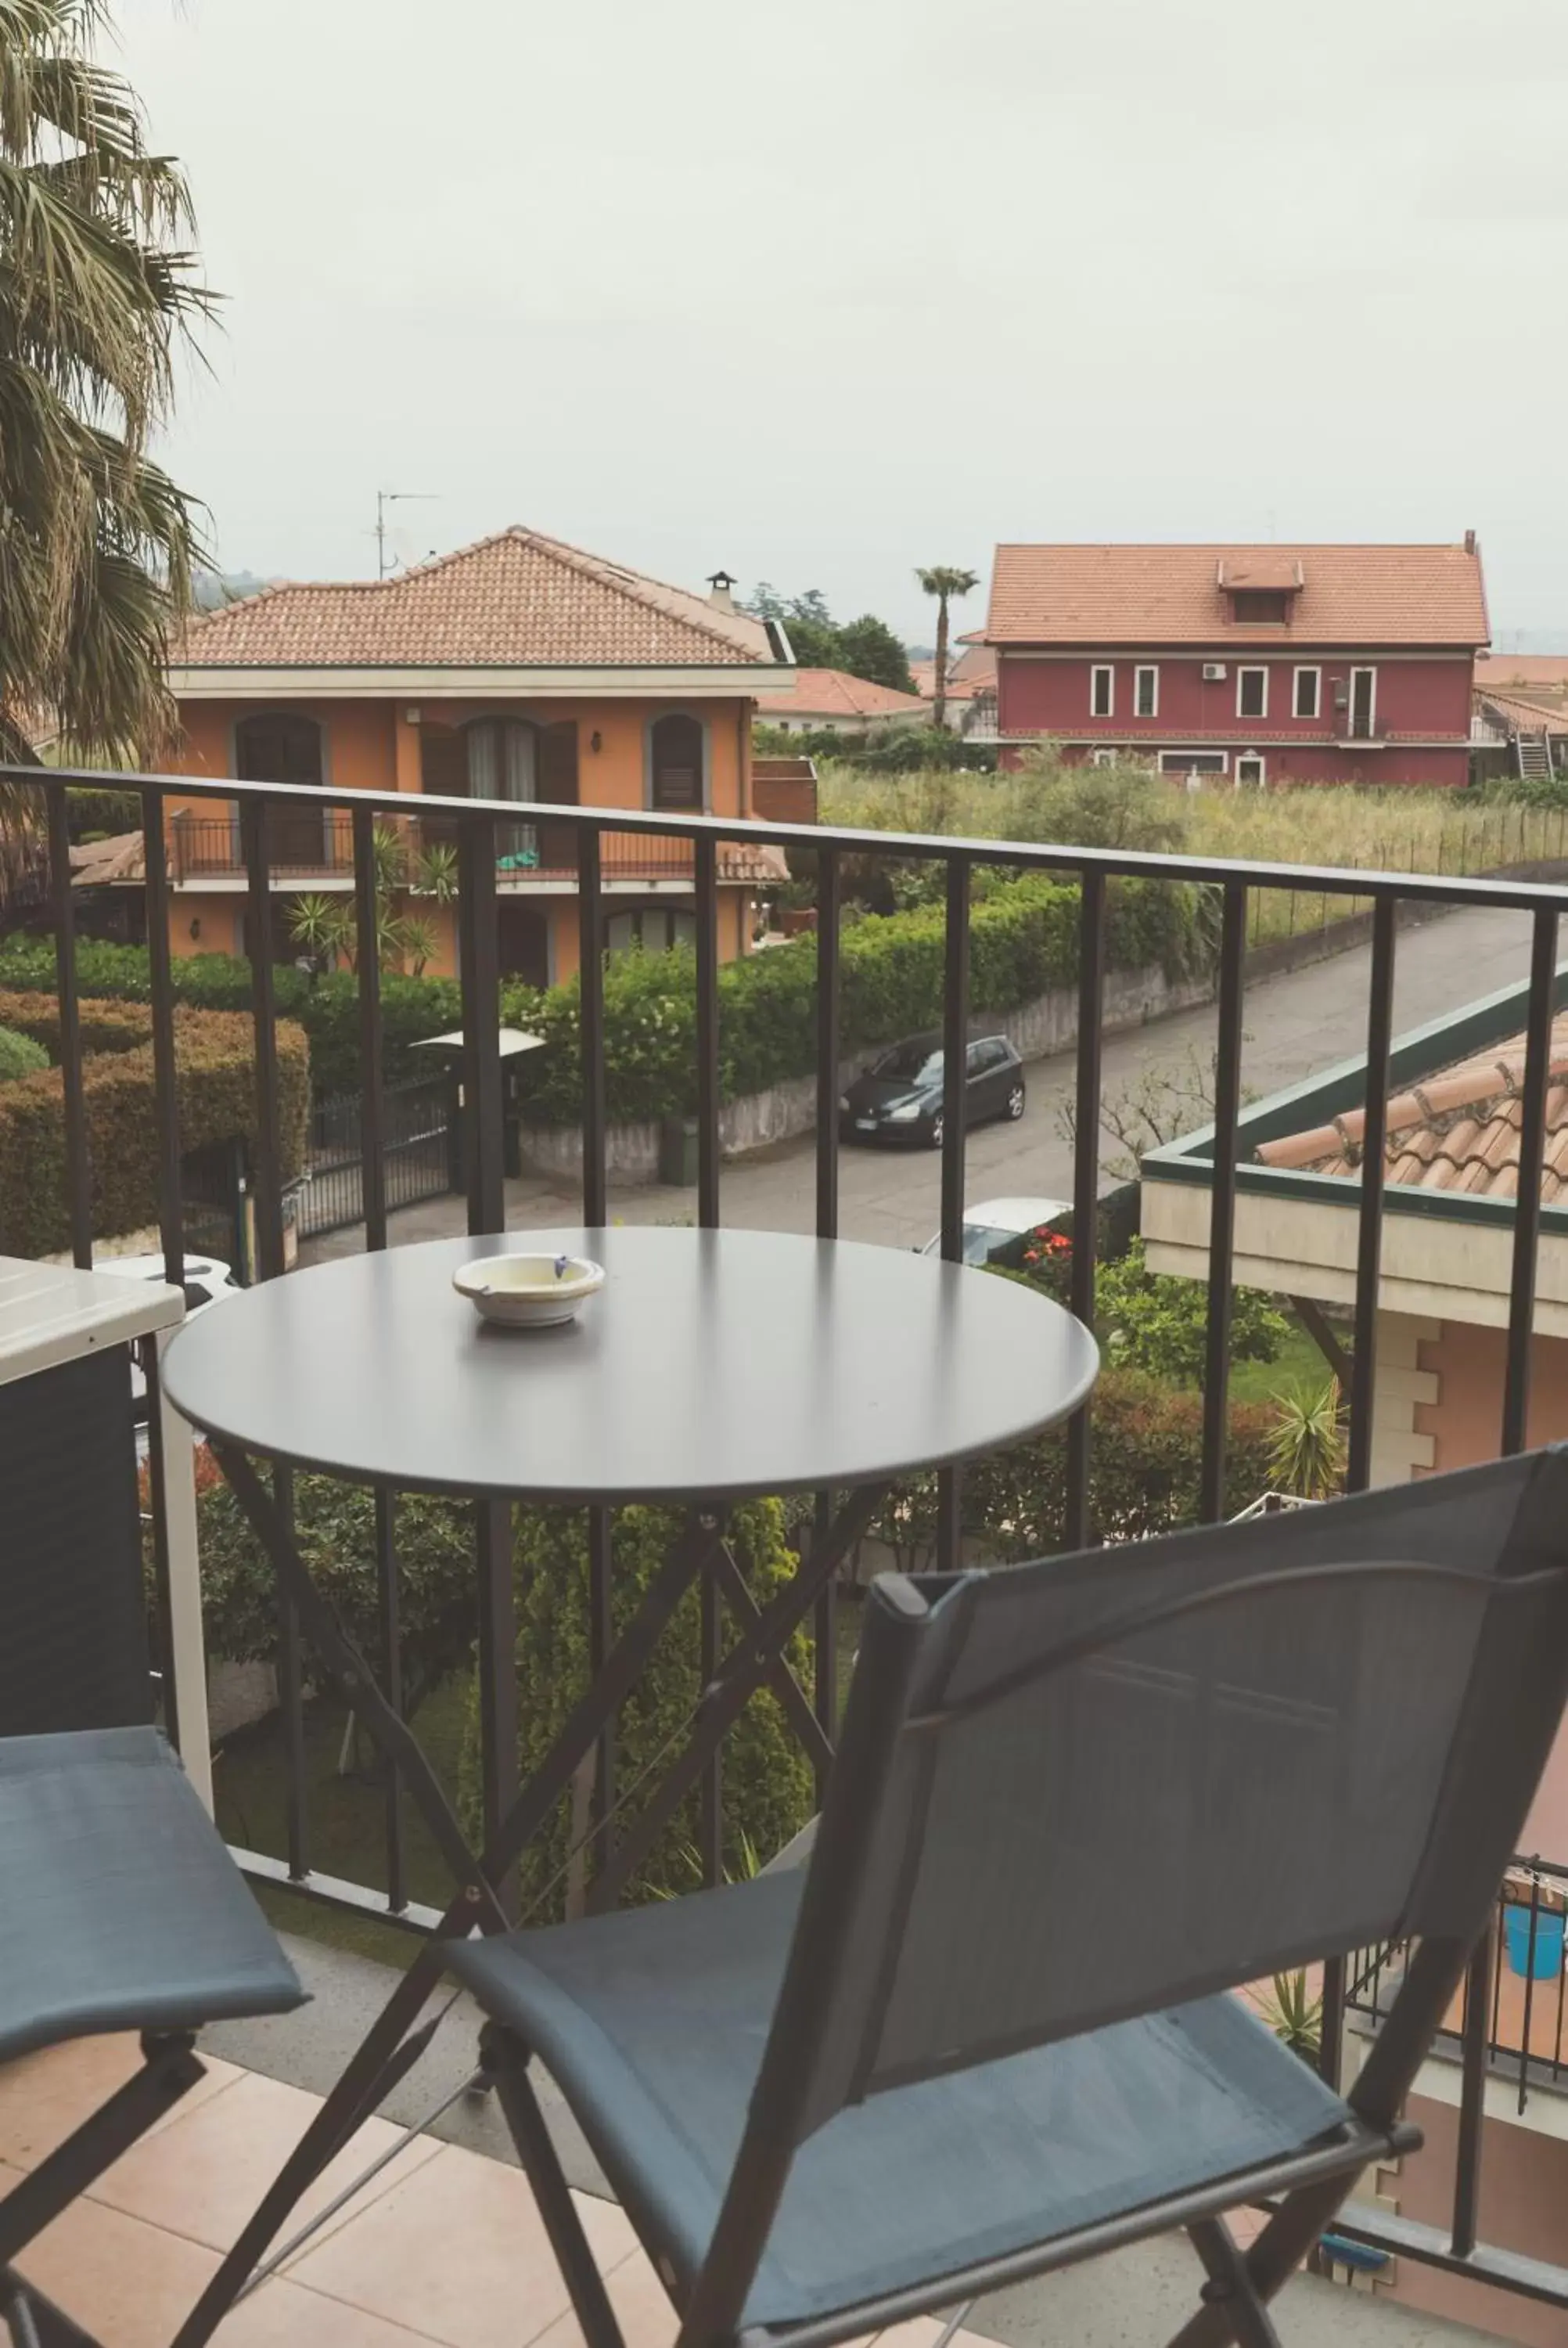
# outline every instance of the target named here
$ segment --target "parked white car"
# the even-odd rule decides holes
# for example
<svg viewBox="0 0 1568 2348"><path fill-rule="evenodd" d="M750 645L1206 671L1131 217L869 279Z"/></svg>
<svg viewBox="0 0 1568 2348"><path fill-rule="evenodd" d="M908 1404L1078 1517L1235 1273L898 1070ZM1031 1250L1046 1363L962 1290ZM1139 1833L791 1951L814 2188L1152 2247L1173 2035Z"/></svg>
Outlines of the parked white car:
<svg viewBox="0 0 1568 2348"><path fill-rule="evenodd" d="M982 1266L994 1262L1006 1262L1020 1253L1024 1238L1040 1228L1055 1226L1059 1219L1071 1213L1071 1202L1042 1197L1006 1197L979 1201L965 1208L962 1262L970 1266ZM941 1239L938 1231L919 1252L935 1256L940 1253Z"/></svg>

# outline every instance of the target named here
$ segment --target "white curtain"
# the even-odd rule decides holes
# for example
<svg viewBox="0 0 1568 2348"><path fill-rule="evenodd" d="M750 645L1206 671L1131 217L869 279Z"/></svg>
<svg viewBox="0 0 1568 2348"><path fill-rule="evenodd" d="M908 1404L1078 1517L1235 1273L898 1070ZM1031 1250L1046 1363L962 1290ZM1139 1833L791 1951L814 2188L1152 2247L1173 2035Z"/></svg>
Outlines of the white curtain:
<svg viewBox="0 0 1568 2348"><path fill-rule="evenodd" d="M477 798L502 798L532 805L538 799L537 731L531 725L519 721L497 720L482 722L467 728L469 795ZM498 845L502 863L528 866L538 862L538 833L532 825L506 825L501 828Z"/></svg>

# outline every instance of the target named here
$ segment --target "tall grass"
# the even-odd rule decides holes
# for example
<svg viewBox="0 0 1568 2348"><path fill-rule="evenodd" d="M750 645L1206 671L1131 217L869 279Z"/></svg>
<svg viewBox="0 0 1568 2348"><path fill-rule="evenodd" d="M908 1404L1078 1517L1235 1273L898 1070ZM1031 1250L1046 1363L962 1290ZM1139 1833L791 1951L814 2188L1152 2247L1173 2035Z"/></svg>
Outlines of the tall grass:
<svg viewBox="0 0 1568 2348"><path fill-rule="evenodd" d="M1525 863L1568 860L1568 808L1533 807L1502 798L1410 787L1374 789L1353 784L1239 792L1222 783L1191 794L1177 783L1150 778L1146 797L1158 812L1159 839L1130 838L1123 844L1236 860L1438 875L1480 876ZM822 820L851 827L1079 844L1059 829L1064 792L1069 808L1107 770L1063 769L1044 759L1010 774L907 774L871 778L830 760L819 764ZM1371 900L1307 889L1252 891L1248 932L1253 942L1311 932L1366 909Z"/></svg>

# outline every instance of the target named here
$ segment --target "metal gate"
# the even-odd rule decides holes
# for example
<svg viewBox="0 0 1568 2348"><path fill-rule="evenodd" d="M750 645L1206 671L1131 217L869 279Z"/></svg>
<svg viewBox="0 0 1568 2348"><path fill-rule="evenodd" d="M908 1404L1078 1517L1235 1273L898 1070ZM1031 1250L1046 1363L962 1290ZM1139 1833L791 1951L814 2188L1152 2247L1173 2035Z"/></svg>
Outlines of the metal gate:
<svg viewBox="0 0 1568 2348"><path fill-rule="evenodd" d="M384 1099L384 1176L387 1210L393 1210L448 1192L453 1187L453 1087L440 1080L387 1087ZM301 1238L316 1236L364 1221L361 1095L349 1093L316 1101L312 1109L308 1179L299 1200L298 1228Z"/></svg>

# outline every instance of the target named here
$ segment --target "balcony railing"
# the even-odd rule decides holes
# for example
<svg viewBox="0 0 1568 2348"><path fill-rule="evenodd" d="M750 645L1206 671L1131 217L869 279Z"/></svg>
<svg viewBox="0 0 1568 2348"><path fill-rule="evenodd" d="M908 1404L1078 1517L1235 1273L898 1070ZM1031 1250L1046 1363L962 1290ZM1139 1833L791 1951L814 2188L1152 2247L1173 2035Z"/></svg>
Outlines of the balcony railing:
<svg viewBox="0 0 1568 2348"><path fill-rule="evenodd" d="M608 885L633 860L646 871L690 872L695 905L697 1216L703 1228L721 1223L719 889L728 860L762 845L812 852L817 879L815 1229L837 1236L841 881L849 860L894 857L938 868L944 909L943 1027L947 1079L939 1181L942 1254L961 1260L967 1159L965 1045L969 1032L971 881L987 866L1039 870L1077 882L1078 1000L1072 1197L1079 1234L1097 1228L1108 890L1122 879L1212 891L1216 905L1214 1097L1199 1519L1217 1522L1225 1509L1229 1340L1249 909L1255 891L1285 891L1371 901L1371 946L1364 1024L1367 1056L1365 1177L1360 1185L1347 1481L1356 1490L1369 1482L1397 921L1402 907L1512 909L1531 948L1521 1163L1537 1177L1522 1181L1515 1211L1498 1451L1524 1447L1559 928L1568 891L1538 882L1223 861L1134 852L543 806L528 813L541 852L576 888L580 947L582 1222L608 1222L604 965ZM256 935L266 935L270 893L280 874L333 870L353 886L364 934L374 926L377 825L407 818L395 796L139 776L120 778L143 797L162 1244L171 1278L179 1278L184 1248L169 939L169 875L241 875ZM479 1234L505 1227L503 1094L499 1014L498 901L518 809L504 802L425 799L418 822L457 843L467 1228ZM1362 2208L1354 2229L1376 2245L1568 2309L1568 2270L1520 2260L1479 2240L1485 2087L1492 2057L1509 2052L1488 2020L1498 1974L1491 1933L1475 1957L1471 2006L1457 2024L1462 2081L1450 2226L1423 2232ZM383 1861L376 1884L344 1881L323 1869L311 1816L304 1661L292 1626L280 1640L280 1693L288 1773L278 1856L237 1851L252 1877L419 1931L435 1921L410 1898L405 1827L395 1782L386 1790ZM103 783L102 774L7 769L4 779L36 794L46 809L59 991L67 1210L76 1262L91 1264L93 1231L66 808L67 786ZM258 1117L251 1184L261 1277L284 1271L284 1210L272 970L259 958L250 971ZM364 1245L388 1245L387 1124L379 973L366 955L355 973L361 1019ZM510 1673L514 1643L494 1630L510 1604L508 1563L484 1547L476 1586L493 1628L481 1648L496 1678L477 1707L484 1782L506 1782L516 1762L489 1741L513 1715L499 1675ZM1068 1430L1065 1546L1091 1542L1091 1402ZM1339 1960L1325 1969L1324 2068L1338 2074L1348 2001L1377 1997L1377 1977ZM831 1602L816 1616L815 1715L830 1746L836 1729L836 1649ZM377 1513L386 1653L395 1684L399 1648L395 1530L390 1508ZM610 1638L608 1532L590 1525L590 1641L601 1654ZM938 1555L957 1561L963 1522L960 1469L940 1477ZM1088 1323L1095 1314L1095 1249L1073 1250L1070 1305ZM239 819L169 817L168 794L236 805ZM1548 2054L1537 2045L1538 2002L1519 2059L1559 2068L1557 2023ZM589 1808L603 1818L614 1754L602 1751Z"/></svg>
<svg viewBox="0 0 1568 2348"><path fill-rule="evenodd" d="M319 804L319 794L310 793L311 805L281 813L269 832L268 860L273 884L353 884L354 870L354 816L345 807ZM497 872L503 886L541 885L575 887L578 879L577 832L550 815L514 815L495 826ZM176 885L244 883L247 870L239 815L193 816L180 811L169 819L166 835L169 877ZM600 834L600 885L613 887L693 885L695 870L692 842L687 839L608 829ZM456 845L459 829L447 816L423 810L417 818L381 807L376 817L377 830L393 833L402 844L409 878L417 886L419 860L428 848ZM761 879L757 847L740 839L723 844L718 878L727 883Z"/></svg>

